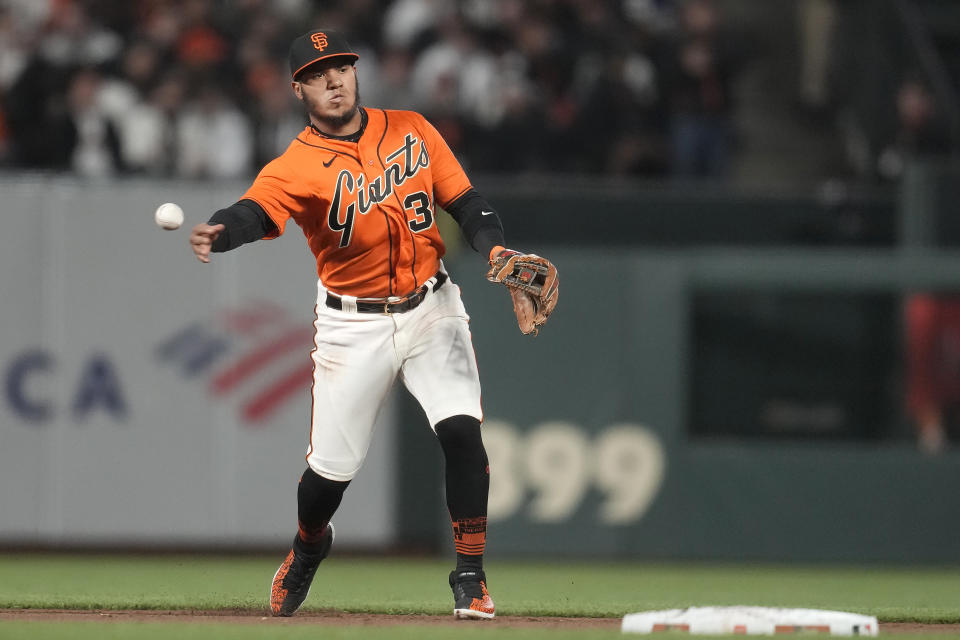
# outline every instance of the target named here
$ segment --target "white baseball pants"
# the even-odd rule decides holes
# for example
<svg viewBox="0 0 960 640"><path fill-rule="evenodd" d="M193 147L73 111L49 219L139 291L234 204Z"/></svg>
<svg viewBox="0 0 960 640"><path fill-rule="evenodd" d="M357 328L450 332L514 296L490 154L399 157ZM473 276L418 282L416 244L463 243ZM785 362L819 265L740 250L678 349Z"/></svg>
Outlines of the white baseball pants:
<svg viewBox="0 0 960 640"><path fill-rule="evenodd" d="M438 291L429 291L419 306L402 314L363 313L329 308L325 305L327 293L322 283L318 283L315 330L312 419L307 463L314 472L329 479L343 481L352 479L359 470L368 450L377 417L398 375L423 408L433 429L438 422L455 415L470 415L482 421L481 394L475 354L472 344L467 315L457 285L448 280Z"/></svg>

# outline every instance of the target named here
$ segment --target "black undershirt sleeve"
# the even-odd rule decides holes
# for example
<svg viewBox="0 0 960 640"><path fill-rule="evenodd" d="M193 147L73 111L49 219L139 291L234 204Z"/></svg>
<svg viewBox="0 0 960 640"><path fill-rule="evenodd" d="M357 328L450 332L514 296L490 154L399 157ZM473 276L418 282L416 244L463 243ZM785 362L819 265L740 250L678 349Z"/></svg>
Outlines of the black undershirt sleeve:
<svg viewBox="0 0 960 640"><path fill-rule="evenodd" d="M271 232L276 232L276 226L259 204L249 199L243 199L228 207L215 212L208 221L209 225L223 224L225 228L211 246L211 252L225 252L236 248L244 244L264 238Z"/></svg>
<svg viewBox="0 0 960 640"><path fill-rule="evenodd" d="M470 246L486 258L494 246L505 246L503 228L498 215L483 197L476 190L471 188L444 208L460 226L463 236Z"/></svg>

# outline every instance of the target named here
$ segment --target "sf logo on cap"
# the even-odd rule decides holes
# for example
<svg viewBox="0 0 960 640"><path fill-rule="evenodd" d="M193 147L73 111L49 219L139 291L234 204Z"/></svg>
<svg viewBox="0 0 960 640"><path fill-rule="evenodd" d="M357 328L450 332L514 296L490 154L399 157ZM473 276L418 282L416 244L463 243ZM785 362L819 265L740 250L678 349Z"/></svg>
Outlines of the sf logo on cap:
<svg viewBox="0 0 960 640"><path fill-rule="evenodd" d="M316 49L321 51L327 47L328 43L325 33L319 32L311 35L311 39Z"/></svg>

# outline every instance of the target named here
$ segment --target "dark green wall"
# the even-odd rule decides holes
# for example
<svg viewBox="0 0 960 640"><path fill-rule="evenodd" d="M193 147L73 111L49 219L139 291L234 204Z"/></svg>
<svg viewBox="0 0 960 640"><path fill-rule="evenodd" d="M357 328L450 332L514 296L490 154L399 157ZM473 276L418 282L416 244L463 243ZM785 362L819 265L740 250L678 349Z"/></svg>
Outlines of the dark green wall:
<svg viewBox="0 0 960 640"><path fill-rule="evenodd" d="M483 262L474 254L447 261L467 305L484 389L485 433L494 481L488 550L491 555L542 554L652 558L960 562L960 455L953 451L934 459L919 454L895 409L877 413L885 424L843 424L859 419L849 406L872 401L895 408L901 398L896 376L900 325L895 300L910 290L960 288L960 258L948 253L916 254L901 250L573 250L537 245L527 247L553 259L561 271L560 304L538 338L522 336L516 328L507 293L483 280ZM741 413L752 428L738 434L692 434L691 420L726 422L723 398L713 398L706 413L695 390L700 351L694 302L705 296L771 300L792 296L793 347L776 350L774 362L816 349L828 380L834 361L842 375L885 380L885 385L851 385L845 393L790 396L790 385L778 389L779 396L756 396L768 388L730 364L730 407L744 405L740 393L758 407L789 407L782 414L795 417L792 433L776 433L778 421L759 411ZM427 547L449 546L449 524L443 517L438 448L416 478L400 478L407 505L401 527ZM823 340L821 315L830 312L831 300L849 315L847 331L865 330L887 358L850 360L844 340ZM895 303L857 310L848 300L865 294ZM753 367L771 366L769 376L781 375L764 356L770 349L758 339ZM437 446L428 439L407 442L402 458L418 447ZM408 422L422 421L422 412L407 403ZM823 424L833 424L840 432L825 433Z"/></svg>

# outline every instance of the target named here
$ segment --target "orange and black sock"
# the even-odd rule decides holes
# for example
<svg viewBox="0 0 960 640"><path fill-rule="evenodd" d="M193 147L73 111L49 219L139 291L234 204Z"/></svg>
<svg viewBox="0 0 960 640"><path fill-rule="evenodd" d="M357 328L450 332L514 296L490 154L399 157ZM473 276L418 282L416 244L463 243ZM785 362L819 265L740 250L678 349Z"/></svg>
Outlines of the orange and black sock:
<svg viewBox="0 0 960 640"><path fill-rule="evenodd" d="M457 570L480 570L483 566L483 555L485 547L487 522L486 516L474 518L451 519L455 546L457 554Z"/></svg>

